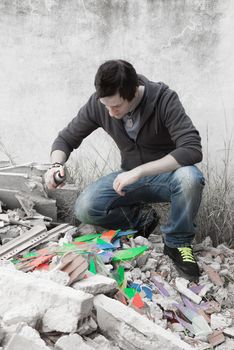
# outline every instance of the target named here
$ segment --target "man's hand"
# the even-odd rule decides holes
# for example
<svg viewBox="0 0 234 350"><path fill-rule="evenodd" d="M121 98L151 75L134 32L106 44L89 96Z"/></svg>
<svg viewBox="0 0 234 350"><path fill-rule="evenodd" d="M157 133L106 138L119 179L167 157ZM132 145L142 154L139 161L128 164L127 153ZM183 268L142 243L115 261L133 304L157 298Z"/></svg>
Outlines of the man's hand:
<svg viewBox="0 0 234 350"><path fill-rule="evenodd" d="M116 178L113 183L113 188L119 195L124 196L125 194L123 188L128 185L132 184L136 182L141 178L147 176L154 176L166 172L170 172L176 170L182 166L176 161L174 157L169 154L160 159L146 163L139 166L129 171L124 172L119 174Z"/></svg>
<svg viewBox="0 0 234 350"><path fill-rule="evenodd" d="M114 189L119 195L124 196L125 194L125 192L123 190L124 187L128 185L132 184L136 182L140 179L140 172L139 172L136 167L135 169L121 173L116 177L113 183L113 187Z"/></svg>
<svg viewBox="0 0 234 350"><path fill-rule="evenodd" d="M60 176L63 177L65 175L65 171L63 166L62 165L58 166L60 165L53 166L52 164L52 167L49 169L47 171L44 176L45 183L46 187L50 190L52 190L58 187L59 188L63 186L63 184L57 185L54 179L54 174L58 171L60 172Z"/></svg>

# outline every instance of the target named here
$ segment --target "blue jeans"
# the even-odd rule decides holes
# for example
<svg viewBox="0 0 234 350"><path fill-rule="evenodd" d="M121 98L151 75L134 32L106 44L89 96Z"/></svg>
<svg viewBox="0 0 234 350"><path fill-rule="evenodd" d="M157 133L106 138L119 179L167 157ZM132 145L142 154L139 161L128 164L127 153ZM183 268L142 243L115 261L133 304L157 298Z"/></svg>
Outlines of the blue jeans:
<svg viewBox="0 0 234 350"><path fill-rule="evenodd" d="M202 196L202 191L205 183L203 175L196 166L184 166L172 172L169 172L154 176L148 176L144 177L135 183L124 187L125 196L121 196L116 193L113 188L113 182L115 178L121 171L112 173L101 178L87 187L79 196L75 205L75 215L82 223L97 225L110 229L123 229L132 228L141 229L143 224L141 220L142 213L139 209L146 203L171 202L170 210L167 224L161 226L165 244L171 247L180 247L190 245L195 235L195 226L194 222L199 208Z"/></svg>

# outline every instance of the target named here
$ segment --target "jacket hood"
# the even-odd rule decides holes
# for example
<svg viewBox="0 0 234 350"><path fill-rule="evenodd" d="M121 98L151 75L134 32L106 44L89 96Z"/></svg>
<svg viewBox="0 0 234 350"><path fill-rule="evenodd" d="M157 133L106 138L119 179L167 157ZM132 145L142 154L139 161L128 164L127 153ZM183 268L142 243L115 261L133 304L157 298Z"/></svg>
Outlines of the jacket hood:
<svg viewBox="0 0 234 350"><path fill-rule="evenodd" d="M162 82L153 82L149 80L144 76L140 74L138 74L139 80L140 85L144 85L146 90L147 98L147 111L148 109L150 114L151 114L157 103L165 91L169 88L168 85L167 85ZM148 115L148 110L147 113Z"/></svg>
<svg viewBox="0 0 234 350"><path fill-rule="evenodd" d="M141 124L142 125L145 123L148 118L154 111L158 105L160 99L164 93L169 87L165 84L162 82L153 82L147 79L145 76L138 74L139 80L140 85L145 85L146 99L144 115L142 119ZM155 130L157 131L158 128L157 123L158 125L157 117L155 120Z"/></svg>

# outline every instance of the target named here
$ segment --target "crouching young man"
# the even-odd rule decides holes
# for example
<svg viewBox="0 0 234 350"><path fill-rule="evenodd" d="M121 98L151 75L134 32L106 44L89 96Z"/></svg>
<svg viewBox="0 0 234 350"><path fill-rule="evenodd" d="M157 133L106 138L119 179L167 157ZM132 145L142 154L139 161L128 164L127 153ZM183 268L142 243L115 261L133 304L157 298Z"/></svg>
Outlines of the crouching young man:
<svg viewBox="0 0 234 350"><path fill-rule="evenodd" d="M59 168L62 175L63 167L73 149L78 148L82 141L96 129L102 127L115 141L121 153L121 170L103 177L88 186L78 198L74 208L75 216L83 223L103 226L108 229L122 229L133 228L137 229L139 234L148 237L158 223L157 214L150 204L161 202L171 202L168 222L161 226L161 230L164 240L164 253L168 255L182 272L192 278L199 276L199 269L194 256L191 245L195 234L195 220L201 200L204 183L203 175L198 168L194 165L202 160L201 140L198 132L189 118L186 114L177 94L162 82L152 82L142 75L138 74L130 63L123 60L111 60L105 62L99 67L95 77L95 87L96 91L79 111L76 117L59 133L52 146L51 160L52 166L46 175L46 183L49 189L57 187L52 174Z"/></svg>

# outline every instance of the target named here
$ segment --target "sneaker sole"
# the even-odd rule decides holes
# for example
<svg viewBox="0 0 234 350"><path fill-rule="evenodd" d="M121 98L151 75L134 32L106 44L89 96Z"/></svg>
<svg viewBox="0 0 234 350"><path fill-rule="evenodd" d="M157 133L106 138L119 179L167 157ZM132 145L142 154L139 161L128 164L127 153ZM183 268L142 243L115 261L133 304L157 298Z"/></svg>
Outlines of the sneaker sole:
<svg viewBox="0 0 234 350"><path fill-rule="evenodd" d="M187 274L176 265L175 264L172 259L173 265L174 263L175 268L181 277L182 277L190 281L191 282L193 282L198 283L199 281L199 276L195 276Z"/></svg>
<svg viewBox="0 0 234 350"><path fill-rule="evenodd" d="M171 257L165 252L164 251L164 255L168 256L172 262L173 264L173 265L181 277L182 277L190 281L191 282L193 282L198 283L199 281L199 276L195 275L191 275L187 274L182 270L178 267Z"/></svg>

